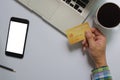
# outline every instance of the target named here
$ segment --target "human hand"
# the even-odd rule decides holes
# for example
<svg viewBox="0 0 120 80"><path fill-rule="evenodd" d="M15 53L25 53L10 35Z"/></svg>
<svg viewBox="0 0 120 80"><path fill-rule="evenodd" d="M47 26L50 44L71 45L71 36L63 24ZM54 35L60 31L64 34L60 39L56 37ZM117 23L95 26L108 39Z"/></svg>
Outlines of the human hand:
<svg viewBox="0 0 120 80"><path fill-rule="evenodd" d="M106 38L100 31L95 28L91 28L91 31L87 31L85 35L86 37L86 41L85 39L82 43L83 47L83 51L87 49L91 58L92 59L94 63L96 68L98 68L102 66L106 66L107 65L106 58Z"/></svg>

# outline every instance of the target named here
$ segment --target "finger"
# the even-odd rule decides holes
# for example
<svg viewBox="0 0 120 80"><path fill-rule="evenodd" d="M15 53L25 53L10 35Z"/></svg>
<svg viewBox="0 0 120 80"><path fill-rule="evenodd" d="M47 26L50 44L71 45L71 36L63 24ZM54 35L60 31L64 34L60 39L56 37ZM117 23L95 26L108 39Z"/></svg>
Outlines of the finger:
<svg viewBox="0 0 120 80"><path fill-rule="evenodd" d="M83 40L82 43L82 45L85 45L86 41L87 40Z"/></svg>
<svg viewBox="0 0 120 80"><path fill-rule="evenodd" d="M86 51L85 50L85 45L86 41L84 39L82 42L82 52Z"/></svg>
<svg viewBox="0 0 120 80"><path fill-rule="evenodd" d="M91 28L91 31L93 34L94 39L97 35L95 33L96 29L95 28Z"/></svg>
<svg viewBox="0 0 120 80"><path fill-rule="evenodd" d="M96 28L93 29L95 35L98 36L99 36L103 35L101 31Z"/></svg>
<svg viewBox="0 0 120 80"><path fill-rule="evenodd" d="M97 37L95 36L97 35L93 34L93 38Z"/></svg>
<svg viewBox="0 0 120 80"><path fill-rule="evenodd" d="M86 39L82 41L82 45L86 47L88 47L88 42L86 40Z"/></svg>
<svg viewBox="0 0 120 80"><path fill-rule="evenodd" d="M94 32L95 30L95 28L91 28L91 31Z"/></svg>
<svg viewBox="0 0 120 80"><path fill-rule="evenodd" d="M91 32L95 35L97 36L102 34L101 33L97 28L91 28Z"/></svg>
<svg viewBox="0 0 120 80"><path fill-rule="evenodd" d="M85 43L84 47L85 45L86 49L88 47L88 43Z"/></svg>
<svg viewBox="0 0 120 80"><path fill-rule="evenodd" d="M92 32L88 31L85 33L87 41L89 46L93 46L94 44L94 40Z"/></svg>
<svg viewBox="0 0 120 80"><path fill-rule="evenodd" d="M84 45L82 48L83 53L84 52L86 51L86 47Z"/></svg>

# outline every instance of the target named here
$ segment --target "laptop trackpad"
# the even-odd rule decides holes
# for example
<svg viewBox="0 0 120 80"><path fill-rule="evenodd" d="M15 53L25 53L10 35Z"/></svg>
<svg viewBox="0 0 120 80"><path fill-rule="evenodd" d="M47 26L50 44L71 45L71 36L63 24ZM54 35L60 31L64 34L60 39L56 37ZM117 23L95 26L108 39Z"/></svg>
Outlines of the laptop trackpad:
<svg viewBox="0 0 120 80"><path fill-rule="evenodd" d="M58 1L54 0L31 0L29 3L29 4L33 10L34 10L40 15L45 18L50 19L55 12L59 6L60 3Z"/></svg>

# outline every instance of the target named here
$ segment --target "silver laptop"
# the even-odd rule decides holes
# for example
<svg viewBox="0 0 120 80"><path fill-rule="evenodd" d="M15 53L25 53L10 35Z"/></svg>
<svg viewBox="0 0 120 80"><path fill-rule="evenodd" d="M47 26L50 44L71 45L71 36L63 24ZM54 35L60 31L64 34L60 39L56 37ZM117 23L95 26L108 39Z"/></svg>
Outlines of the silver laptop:
<svg viewBox="0 0 120 80"><path fill-rule="evenodd" d="M52 25L57 29L63 33L65 34L65 31L70 28L79 24L83 23L84 21L87 17L92 8L97 0L16 0L31 10L39 15L46 21Z"/></svg>

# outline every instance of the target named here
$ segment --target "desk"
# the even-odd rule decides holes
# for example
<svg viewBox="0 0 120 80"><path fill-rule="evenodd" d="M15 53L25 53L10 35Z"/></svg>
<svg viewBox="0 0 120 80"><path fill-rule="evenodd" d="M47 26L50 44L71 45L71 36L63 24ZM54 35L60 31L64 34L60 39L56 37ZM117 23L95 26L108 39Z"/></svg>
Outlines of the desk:
<svg viewBox="0 0 120 80"><path fill-rule="evenodd" d="M61 33L60 33L47 24L41 19L37 16L30 12L20 5L13 0L0 0L0 48L0 64L2 64L10 67L16 70L16 73L13 73L6 70L0 68L0 80L90 80L90 76L92 68L88 62L87 56L82 54L80 44L73 46L68 46L67 40L65 36L61 35ZM5 47L7 36L9 21L12 16L17 17L25 18L29 20L30 22L29 30L27 40L25 54L23 59L18 59L10 57L5 56ZM106 34L108 35L107 52L107 57L108 63L110 67L112 75L114 80L119 80L120 78L120 72L119 67L120 69L120 62L119 64L120 58L119 59L120 53L120 49L119 51L120 43L120 29L116 31L112 31L111 34ZM86 20L89 21L92 26L92 22L93 14L91 14L89 18ZM116 1L120 6L120 1L118 0L112 0L110 1Z"/></svg>

